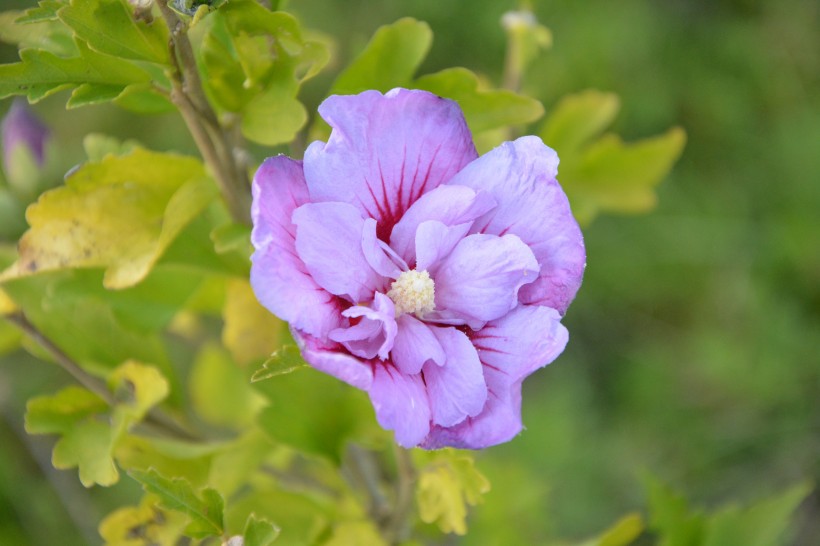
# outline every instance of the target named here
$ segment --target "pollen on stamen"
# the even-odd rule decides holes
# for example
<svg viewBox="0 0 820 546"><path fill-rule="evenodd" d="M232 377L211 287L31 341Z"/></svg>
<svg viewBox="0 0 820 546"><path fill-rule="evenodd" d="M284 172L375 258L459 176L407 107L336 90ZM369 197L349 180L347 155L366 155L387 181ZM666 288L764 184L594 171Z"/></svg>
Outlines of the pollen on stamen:
<svg viewBox="0 0 820 546"><path fill-rule="evenodd" d="M391 284L391 288L387 294L394 303L396 316L406 313L412 313L419 317L434 310L435 284L427 271L410 270L401 273L397 279Z"/></svg>

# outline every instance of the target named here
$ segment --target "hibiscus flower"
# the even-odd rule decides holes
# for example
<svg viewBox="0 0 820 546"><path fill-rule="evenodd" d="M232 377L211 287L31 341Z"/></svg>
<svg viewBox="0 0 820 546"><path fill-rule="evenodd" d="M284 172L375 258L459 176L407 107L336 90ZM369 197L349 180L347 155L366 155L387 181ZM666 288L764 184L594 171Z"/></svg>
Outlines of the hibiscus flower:
<svg viewBox="0 0 820 546"><path fill-rule="evenodd" d="M354 96L330 96L318 110L333 129L327 142L312 142L301 162L281 155L264 161L253 182L253 261L250 279L260 302L288 323L307 363L369 393L379 425L393 431L400 446L481 448L508 441L521 431L521 384L530 373L554 360L563 350L569 336L560 321L581 283L585 262L584 240L557 179L558 156L538 138L530 136L507 142L479 158L458 103L420 90L395 89L385 94L371 90Z"/></svg>

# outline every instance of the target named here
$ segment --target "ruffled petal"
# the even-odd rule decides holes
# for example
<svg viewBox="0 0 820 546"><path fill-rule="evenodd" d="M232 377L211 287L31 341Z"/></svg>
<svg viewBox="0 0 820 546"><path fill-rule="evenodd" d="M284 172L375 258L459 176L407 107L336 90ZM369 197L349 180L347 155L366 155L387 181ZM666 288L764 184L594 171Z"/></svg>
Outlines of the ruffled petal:
<svg viewBox="0 0 820 546"><path fill-rule="evenodd" d="M390 365L375 365L373 371L373 381L369 393L379 423L384 429L394 430L397 443L406 448L414 447L420 443L430 431L430 406L424 384L420 375L404 375Z"/></svg>
<svg viewBox="0 0 820 546"><path fill-rule="evenodd" d="M332 294L344 297L353 303L372 300L375 292L381 290L385 284L385 280L373 270L364 255L362 248L364 221L359 211L354 207L345 203L308 203L294 210L292 218L297 227L295 245L298 254L306 268L317 284Z"/></svg>
<svg viewBox="0 0 820 546"><path fill-rule="evenodd" d="M467 234L471 225L470 222L448 226L438 221L430 220L419 225L416 234L416 269L421 270L427 270L433 277L436 273L437 267L443 258L449 255L455 247Z"/></svg>
<svg viewBox="0 0 820 546"><path fill-rule="evenodd" d="M445 352L437 338L426 324L408 314L403 314L396 321L398 325L398 332L396 336L391 354L392 360L401 372L405 374L418 374L427 361L431 360L441 366L445 361Z"/></svg>
<svg viewBox="0 0 820 546"><path fill-rule="evenodd" d="M266 160L257 171L253 183L253 200L251 212L254 226L251 236L255 251L252 257L251 284L258 299L266 308L301 331L323 338L330 330L341 325L340 301L316 283L297 254L295 245L296 227L290 220L294 210L309 200L301 163L284 156L277 156Z"/></svg>
<svg viewBox="0 0 820 546"><path fill-rule="evenodd" d="M518 305L518 289L537 278L539 267L531 250L515 235L506 235L499 237L494 235L474 234L463 238L437 268L435 276L435 302L436 310L442 318L460 319L474 329L478 329L488 321L501 317Z"/></svg>
<svg viewBox="0 0 820 546"><path fill-rule="evenodd" d="M468 417L478 415L484 407L487 397L487 390L480 361L477 352L465 334L452 327L431 327L432 331L445 351L446 359L444 366L440 366L433 362L426 363L423 368L424 379L426 384L434 423L446 427L454 426Z"/></svg>
<svg viewBox="0 0 820 546"><path fill-rule="evenodd" d="M379 237L386 242L393 227L412 203L425 193L445 182L477 156L468 127L457 104L424 91L395 89L383 95L376 91L369 91L353 96L331 96L320 105L319 112L333 129L327 143L313 142L305 152L305 172L312 202L334 201L354 204L365 216L377 219Z"/></svg>
<svg viewBox="0 0 820 546"><path fill-rule="evenodd" d="M375 220L371 218L367 218L364 222L364 227L362 237L362 250L366 260L373 270L383 277L389 277L395 279L399 276L402 270L406 270L407 266L405 262L393 252L387 244L377 238L376 229L377 224Z"/></svg>
<svg viewBox="0 0 820 546"><path fill-rule="evenodd" d="M352 354L365 359L371 359L377 357L383 360L387 359L389 352L393 348L397 333L397 324L395 318L395 310L393 302L383 294L376 292L372 307L362 306L354 306L345 310L342 315L349 318L359 318L358 323L350 327L332 330L329 335L329 339L342 343Z"/></svg>
<svg viewBox="0 0 820 546"><path fill-rule="evenodd" d="M292 333L304 359L313 367L318 370L333 376L355 387L366 391L370 389L373 382L373 373L371 365L352 356L340 346L335 344L330 345L314 337L305 335L292 329Z"/></svg>
<svg viewBox="0 0 820 546"><path fill-rule="evenodd" d="M485 192L477 192L468 187L447 184L434 189L425 194L412 204L398 223L394 226L390 238L390 246L410 265L416 260L415 249L417 230L423 222L434 220L447 226L468 223L468 227L477 218L493 209L496 205L495 199L489 194Z"/></svg>
<svg viewBox="0 0 820 546"><path fill-rule="evenodd" d="M478 352L488 390L487 404L479 415L467 419L455 427L434 426L422 447L431 449L449 446L461 448L479 449L509 441L521 431L521 385L523 380L535 370L551 362L563 351L568 339L567 330L560 323L560 316L556 310L540 306L525 306L521 305L500 319L490 322L481 331L470 333L471 341Z"/></svg>
<svg viewBox="0 0 820 546"><path fill-rule="evenodd" d="M563 314L579 288L582 280L586 259L582 234L571 212L567 197L556 180L558 156L537 137L527 136L501 145L470 164L449 182L488 192L497 200L498 206L474 222L472 231L490 234L515 234L532 249L541 268L538 280L521 289L519 296L523 303L543 305L557 309Z"/></svg>

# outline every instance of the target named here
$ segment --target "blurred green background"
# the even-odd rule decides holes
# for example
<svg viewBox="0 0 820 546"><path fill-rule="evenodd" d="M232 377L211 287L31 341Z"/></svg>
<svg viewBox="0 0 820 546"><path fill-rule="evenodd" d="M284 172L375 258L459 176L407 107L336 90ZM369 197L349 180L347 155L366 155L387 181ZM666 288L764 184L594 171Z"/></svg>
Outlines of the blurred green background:
<svg viewBox="0 0 820 546"><path fill-rule="evenodd" d="M565 320L572 337L563 357L525 383L524 417L527 430L515 441L480 454L478 464L494 485L471 519L471 533L452 544L543 544L555 538L581 538L600 530L628 511L645 509L644 475L648 472L680 489L695 504L709 507L732 501L741 503L779 491L803 479L820 478L820 3L809 0L756 1L752 0L555 0L532 3L537 18L554 32L554 46L534 63L524 81L524 91L551 106L565 93L592 88L618 93L623 105L614 130L630 140L660 133L674 124L685 127L689 139L681 160L659 190L659 206L648 215L599 217L585 232L589 262L584 285ZM83 490L74 471L56 472L48 464L52 439L27 437L21 430L25 399L35 392L53 392L67 378L17 352L0 363L0 544L86 544L97 544L96 522L114 506L133 500L138 487L125 480L113 489ZM436 40L421 73L463 65L499 83L506 44L499 17L517 6L516 1L395 0L376 2L341 0L293 0L289 5L306 26L333 37L339 49L331 67L304 89L309 111L313 111L335 75L363 46L378 26L409 15L430 23ZM139 138L155 149L195 150L176 116L137 117L108 106L64 112L64 95L40 103L36 110L53 126L65 169L82 159L81 138L90 131ZM801 507L795 544L811 546L820 534L820 496L815 492ZM17 59L13 48L2 46L3 63ZM2 2L2 9L30 6L33 2Z"/></svg>

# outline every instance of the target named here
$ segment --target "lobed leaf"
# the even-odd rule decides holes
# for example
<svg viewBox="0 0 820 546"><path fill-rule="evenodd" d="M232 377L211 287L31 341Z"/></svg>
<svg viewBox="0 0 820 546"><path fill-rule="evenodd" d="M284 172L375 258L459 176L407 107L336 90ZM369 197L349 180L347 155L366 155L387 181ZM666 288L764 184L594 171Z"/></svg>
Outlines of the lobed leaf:
<svg viewBox="0 0 820 546"><path fill-rule="evenodd" d="M101 522L98 528L99 533L105 542L105 546L138 546L146 544L152 544L158 546L175 546L181 537L185 526L185 517L180 514L159 509L156 505L156 498L152 495L145 495L139 506L129 506L117 509L106 516Z"/></svg>
<svg viewBox="0 0 820 546"><path fill-rule="evenodd" d="M472 457L452 450L443 450L432 455L429 463L420 470L416 494L416 499L420 518L426 523L436 523L442 532L463 535L467 533L466 518L468 505L477 505L481 500L481 495L489 491L490 485L486 478L475 468Z"/></svg>
<svg viewBox="0 0 820 546"><path fill-rule="evenodd" d="M214 489L205 489L202 493L202 497L198 496L189 482L180 478L168 479L161 475L153 468L146 471L132 470L128 472L132 478L141 483L144 490L157 496L161 507L182 513L188 516L190 522L186 530L186 534L194 538L202 538L210 536L219 536L223 534L223 515L224 503L221 496Z"/></svg>
<svg viewBox="0 0 820 546"><path fill-rule="evenodd" d="M106 412L109 406L100 397L84 388L74 386L70 386L51 396L42 396L30 399L27 404L25 419L25 430L30 434L43 434L66 433L78 422L86 418Z"/></svg>
<svg viewBox="0 0 820 546"><path fill-rule="evenodd" d="M21 62L17 63L0 65L0 99L13 95L24 95L32 102L37 102L59 91L69 88L77 88L78 97L75 102L69 101L69 106L77 106L103 100L110 100L122 94L131 85L151 82L151 77L149 73L130 63L114 57L92 51L83 40L76 39L76 45L79 53L77 57L63 58L45 50L25 49L20 52Z"/></svg>
<svg viewBox="0 0 820 546"><path fill-rule="evenodd" d="M587 90L582 92L566 96L559 102L542 127L540 134L545 143L558 151L559 155L575 153L610 126L618 113L620 100L616 94L602 92L595 90Z"/></svg>
<svg viewBox="0 0 820 546"><path fill-rule="evenodd" d="M169 392L169 385L162 373L154 367L131 360L124 363L113 372L109 378L108 383L117 401L116 418L122 422L123 427L139 421L145 416L150 409L166 398Z"/></svg>
<svg viewBox="0 0 820 546"><path fill-rule="evenodd" d="M413 83L413 87L429 91L443 97L455 100L462 109L470 129L474 133L511 125L518 125L533 122L543 115L544 109L540 102L535 99L514 93L508 90L499 90L481 89L477 75L464 68L449 68L436 73L420 77Z"/></svg>
<svg viewBox="0 0 820 546"><path fill-rule="evenodd" d="M72 29L77 37L83 40L93 49L99 52L124 59L151 62L170 65L168 42L168 28L158 20L150 23L135 19L132 7L123 0L72 0L69 5L62 8L57 12L59 19Z"/></svg>
<svg viewBox="0 0 820 546"><path fill-rule="evenodd" d="M286 345L279 350L275 352L263 363L262 367L254 372L251 378L251 382L256 382L261 381L282 375L286 375L303 368L308 367L302 358L299 349L293 345Z"/></svg>
<svg viewBox="0 0 820 546"><path fill-rule="evenodd" d="M80 422L66 431L54 447L52 457L52 465L58 469L65 469L78 467L80 481L86 487L90 487L96 484L107 486L118 482L119 475L112 456L113 445L116 439L108 422L89 419Z"/></svg>
<svg viewBox="0 0 820 546"><path fill-rule="evenodd" d="M29 8L23 15L16 19L16 23L34 23L44 21L56 21L58 18L57 14L58 10L67 4L69 0L40 0L37 7Z"/></svg>
<svg viewBox="0 0 820 546"><path fill-rule="evenodd" d="M108 288L123 288L132 286L146 277L154 265L177 236L217 195L216 186L206 177L202 164L194 158L137 149L130 154L118 157L110 156L98 162L88 163L67 177L65 186L45 193L27 211L27 219L31 227L19 242L19 260L0 276L0 281L26 276L37 272L86 267L106 267L104 285Z"/></svg>

